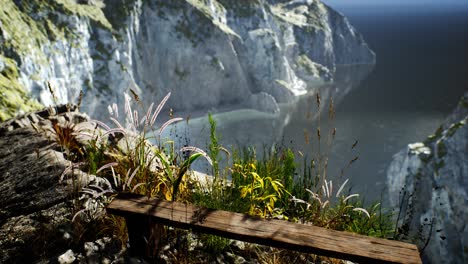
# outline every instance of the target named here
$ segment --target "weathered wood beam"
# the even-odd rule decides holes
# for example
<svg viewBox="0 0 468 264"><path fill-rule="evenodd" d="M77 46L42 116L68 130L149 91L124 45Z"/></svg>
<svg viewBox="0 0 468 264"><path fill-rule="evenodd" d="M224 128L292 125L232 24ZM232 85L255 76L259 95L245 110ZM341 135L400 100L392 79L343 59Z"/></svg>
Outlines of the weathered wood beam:
<svg viewBox="0 0 468 264"><path fill-rule="evenodd" d="M150 217L157 223L184 229L190 229L200 232L217 235L233 239L314 254L364 263L421 263L419 252L415 245L402 242L375 238L302 224L295 223L279 220L258 218L243 214L205 208L193 205L148 198L129 194L121 194L114 199L107 209L107 213L128 217L134 220L138 215L143 219Z"/></svg>

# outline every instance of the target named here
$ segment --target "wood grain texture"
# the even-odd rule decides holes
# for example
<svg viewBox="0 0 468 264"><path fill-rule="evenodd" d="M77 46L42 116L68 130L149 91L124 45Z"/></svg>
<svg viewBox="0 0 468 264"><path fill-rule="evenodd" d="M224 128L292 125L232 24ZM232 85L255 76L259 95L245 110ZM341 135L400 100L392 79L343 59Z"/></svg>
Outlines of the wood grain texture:
<svg viewBox="0 0 468 264"><path fill-rule="evenodd" d="M419 252L415 245L402 242L375 238L302 224L288 222L283 220L265 219L226 211L209 209L193 205L148 198L129 194L123 194L116 197L107 209L108 213L126 217L145 216L150 216L158 222L165 225L207 233L249 242L315 254L364 263L421 263Z"/></svg>

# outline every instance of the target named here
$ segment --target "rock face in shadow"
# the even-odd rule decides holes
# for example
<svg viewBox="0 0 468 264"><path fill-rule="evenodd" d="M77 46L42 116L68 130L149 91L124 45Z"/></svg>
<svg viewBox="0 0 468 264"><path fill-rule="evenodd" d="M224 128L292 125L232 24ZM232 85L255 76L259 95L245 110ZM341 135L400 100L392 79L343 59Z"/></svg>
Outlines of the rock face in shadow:
<svg viewBox="0 0 468 264"><path fill-rule="evenodd" d="M77 108L72 106L67 110L65 105L51 108L16 118L0 125L0 181L0 224L7 218L31 213L48 208L64 201L67 195L64 185L59 185L59 179L69 162L65 158L62 150L53 138L53 123L75 123L87 120L87 116L73 111Z"/></svg>
<svg viewBox="0 0 468 264"><path fill-rule="evenodd" d="M59 147L55 140L54 132L54 125L64 127L78 124L88 120L86 115L75 111L77 106L63 106L52 107L15 118L0 124L0 253L0 263L26 263L39 260L43 253L52 256L59 253L54 251L71 243L69 219L71 214L70 205L67 204L72 186L65 183L59 183L60 177L69 163L63 149Z"/></svg>
<svg viewBox="0 0 468 264"><path fill-rule="evenodd" d="M465 93L458 107L434 135L429 136L424 142L411 144L405 149L396 154L387 172L387 182L389 190L389 200L392 207L396 208L399 215L399 229L401 236L418 244L422 251L424 263L468 263L468 227L467 223L468 215L468 113L468 93Z"/></svg>

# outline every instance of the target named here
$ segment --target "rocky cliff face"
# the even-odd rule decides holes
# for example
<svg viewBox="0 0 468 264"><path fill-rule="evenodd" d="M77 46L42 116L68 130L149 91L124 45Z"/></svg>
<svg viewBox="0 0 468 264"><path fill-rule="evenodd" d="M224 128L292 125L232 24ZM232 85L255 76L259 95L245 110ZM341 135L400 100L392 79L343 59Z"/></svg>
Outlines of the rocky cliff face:
<svg viewBox="0 0 468 264"><path fill-rule="evenodd" d="M292 103L295 97L315 89L320 85L334 80L337 66L355 64L374 64L375 56L359 34L343 16L317 0L297 0L293 1L267 0L240 1L234 0L155 0L79 1L69 0L23 1L3 0L0 15L0 86L2 90L0 104L3 120L20 110L27 111L38 106L36 100L42 104L76 102L80 92L84 92L83 101L84 111L95 117L102 117L97 106L120 100L123 92L130 88L139 94L144 103L159 101L170 90L173 95L168 106L177 111L194 111L229 105L235 108L252 108L268 112L278 112L278 103ZM52 95L48 86L55 91Z"/></svg>
<svg viewBox="0 0 468 264"><path fill-rule="evenodd" d="M435 133L429 137L422 143L411 144L405 149L396 154L387 172L390 204L399 211L399 227L403 236L419 244L420 249L423 249L423 259L428 263L468 263L468 228L467 224L468 214L468 156L468 93L465 93L457 109Z"/></svg>

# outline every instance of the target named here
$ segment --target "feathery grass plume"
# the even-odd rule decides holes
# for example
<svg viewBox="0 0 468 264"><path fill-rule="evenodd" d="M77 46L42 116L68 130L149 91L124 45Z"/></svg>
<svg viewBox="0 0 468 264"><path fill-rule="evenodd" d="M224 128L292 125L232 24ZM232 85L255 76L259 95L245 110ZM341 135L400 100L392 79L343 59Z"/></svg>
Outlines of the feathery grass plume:
<svg viewBox="0 0 468 264"><path fill-rule="evenodd" d="M83 204L84 208L75 213L72 219L72 222L75 222L77 216L83 214L89 218L84 221L89 222L101 218L105 213L104 209L106 204L110 202L111 198L110 198L105 195L115 193L109 181L105 178L101 178L105 184L106 189L96 184L91 184L87 187L83 187L80 191L82 195L79 200L86 200ZM89 195L90 197L85 196Z"/></svg>
<svg viewBox="0 0 468 264"><path fill-rule="evenodd" d="M347 202L350 198L357 197L359 197L359 194L350 194L352 195L348 195L348 196L344 198L343 202Z"/></svg>
<svg viewBox="0 0 468 264"><path fill-rule="evenodd" d="M135 122L134 121L132 108L131 107L131 99L129 95L125 92L124 91L125 105L125 111L124 111L126 115L129 119L129 122L132 126Z"/></svg>
<svg viewBox="0 0 468 264"><path fill-rule="evenodd" d="M111 128L106 124L105 123L98 120L90 120L90 123L95 123L100 126L106 131L110 130Z"/></svg>
<svg viewBox="0 0 468 264"><path fill-rule="evenodd" d="M167 126L176 122L182 121L184 119L182 118L173 118L169 120L164 123L161 127L159 132L159 136L161 136L161 135Z"/></svg>
<svg viewBox="0 0 468 264"><path fill-rule="evenodd" d="M134 100L138 103L142 102L141 101L140 98L136 92L132 89L131 88L129 89L134 98Z"/></svg>
<svg viewBox="0 0 468 264"><path fill-rule="evenodd" d="M354 163L359 159L359 156L356 156L350 160L347 165L342 168L340 174L340 178L342 178L342 176L343 176L346 169L347 169Z"/></svg>
<svg viewBox="0 0 468 264"><path fill-rule="evenodd" d="M120 123L118 120L112 117L108 118L117 126L118 126L118 128L125 130L125 129Z"/></svg>
<svg viewBox="0 0 468 264"><path fill-rule="evenodd" d="M335 116L334 101L332 96L330 99L329 107L328 116L330 120L334 120L335 118Z"/></svg>
<svg viewBox="0 0 468 264"><path fill-rule="evenodd" d="M326 200L321 207L322 207L323 210L328 204L329 206L330 201L328 200Z"/></svg>
<svg viewBox="0 0 468 264"><path fill-rule="evenodd" d="M310 137L308 132L305 128L303 131L304 135L304 138L306 145L309 145L310 141Z"/></svg>
<svg viewBox="0 0 468 264"><path fill-rule="evenodd" d="M139 126L139 123L138 112L139 111L135 110L133 112L133 118L134 122L133 126L136 128L140 127Z"/></svg>
<svg viewBox="0 0 468 264"><path fill-rule="evenodd" d="M352 160L351 159L348 165L348 167L358 160L359 158L359 156L354 157Z"/></svg>
<svg viewBox="0 0 468 264"><path fill-rule="evenodd" d="M371 217L368 211L362 208L354 208L353 211L358 211L362 212L369 218Z"/></svg>
<svg viewBox="0 0 468 264"><path fill-rule="evenodd" d="M149 124L151 116L153 105L154 107L154 102L152 102L149 107L145 116L145 126L146 128Z"/></svg>
<svg viewBox="0 0 468 264"><path fill-rule="evenodd" d="M142 182L137 184L132 188L131 192L134 193L136 190L137 189L140 187L141 187L147 184L147 183Z"/></svg>
<svg viewBox="0 0 468 264"><path fill-rule="evenodd" d="M109 106L108 104L108 111L110 116L113 116L114 114L113 109L110 104Z"/></svg>
<svg viewBox="0 0 468 264"><path fill-rule="evenodd" d="M76 218L81 214L83 214L88 210L86 209L82 209L80 210L74 214L73 218L72 218L71 222L75 222Z"/></svg>
<svg viewBox="0 0 468 264"><path fill-rule="evenodd" d="M227 158L229 159L231 155L231 153L225 148L221 146L218 146L218 149L226 154Z"/></svg>
<svg viewBox="0 0 468 264"><path fill-rule="evenodd" d="M316 96L316 101L318 109L320 109L321 102L321 98L319 93L317 93Z"/></svg>
<svg viewBox="0 0 468 264"><path fill-rule="evenodd" d="M352 146L351 149L353 149L357 146L358 142L358 140L356 140Z"/></svg>
<svg viewBox="0 0 468 264"><path fill-rule="evenodd" d="M116 162L112 162L108 163L100 167L96 172L96 174L97 174L105 169L109 168L110 167L116 166L119 164Z"/></svg>
<svg viewBox="0 0 468 264"><path fill-rule="evenodd" d="M187 147L183 147L178 151L183 152L191 151L190 152L200 153L208 162L211 166L213 164L211 159L206 152L199 148L191 146L185 146Z"/></svg>
<svg viewBox="0 0 468 264"><path fill-rule="evenodd" d="M164 105L170 97L171 93L169 92L163 99L158 106L153 114L150 122L150 126L153 126L160 112Z"/></svg>
<svg viewBox="0 0 468 264"><path fill-rule="evenodd" d="M134 170L131 176L129 177L131 178L128 178L128 174L130 171L130 170L128 171L127 176L128 179L124 186L124 190L125 188L125 186L130 187L130 185L133 180L133 179L137 173L140 167L141 166L137 166Z"/></svg>
<svg viewBox="0 0 468 264"><path fill-rule="evenodd" d="M80 90L80 91L77 101L77 106L79 110L81 107L83 95L83 90Z"/></svg>
<svg viewBox="0 0 468 264"><path fill-rule="evenodd" d="M83 162L76 163L70 162L69 166L67 166L60 176L59 181L61 184L63 181L64 177L69 171L73 171L75 169L79 168L87 163Z"/></svg>
<svg viewBox="0 0 468 264"><path fill-rule="evenodd" d="M57 104L58 99L55 93L55 90L49 81L47 81L47 86L52 96L54 104Z"/></svg>
<svg viewBox="0 0 468 264"><path fill-rule="evenodd" d="M338 198L345 186L349 180L350 179L346 179L343 183L338 190L336 194L337 199Z"/></svg>
<svg viewBox="0 0 468 264"><path fill-rule="evenodd" d="M116 103L113 103L112 106L113 111L115 118L119 118L119 116L118 107Z"/></svg>
<svg viewBox="0 0 468 264"><path fill-rule="evenodd" d="M126 130L119 128L112 128L114 129L110 129L106 131L104 132L106 133L104 133L98 137L97 141L99 142L104 139L106 138L104 137L110 134L115 135L115 133L120 133L125 136L126 134L127 136L127 134Z"/></svg>
<svg viewBox="0 0 468 264"><path fill-rule="evenodd" d="M113 166L110 166L113 178L114 183L116 187L120 186L121 182L121 180L120 175L116 175Z"/></svg>

